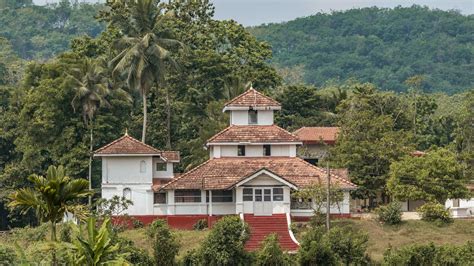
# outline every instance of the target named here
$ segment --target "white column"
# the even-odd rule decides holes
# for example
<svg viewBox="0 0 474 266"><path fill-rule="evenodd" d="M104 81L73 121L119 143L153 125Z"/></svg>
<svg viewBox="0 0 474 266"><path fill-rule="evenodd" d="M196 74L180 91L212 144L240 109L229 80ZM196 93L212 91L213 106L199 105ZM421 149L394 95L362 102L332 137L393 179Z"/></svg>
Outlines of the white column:
<svg viewBox="0 0 474 266"><path fill-rule="evenodd" d="M209 216L212 216L213 215L212 202L212 190L209 190Z"/></svg>

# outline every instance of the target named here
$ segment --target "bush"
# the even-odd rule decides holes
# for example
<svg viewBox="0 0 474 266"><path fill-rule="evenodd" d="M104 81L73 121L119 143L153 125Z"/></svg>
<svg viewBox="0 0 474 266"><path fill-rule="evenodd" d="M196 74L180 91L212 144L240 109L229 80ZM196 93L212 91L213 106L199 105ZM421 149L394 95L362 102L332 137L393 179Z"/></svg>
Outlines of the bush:
<svg viewBox="0 0 474 266"><path fill-rule="evenodd" d="M71 243L73 238L72 236L73 234L73 227L70 221L65 223L61 224L59 233L60 241Z"/></svg>
<svg viewBox="0 0 474 266"><path fill-rule="evenodd" d="M402 217L401 204L395 201L383 206L381 206L375 209L375 213L377 214L377 219L382 223L391 225L400 224L402 221Z"/></svg>
<svg viewBox="0 0 474 266"><path fill-rule="evenodd" d="M174 236L171 232L166 222L157 220L159 221L154 221L152 225L149 229L152 228L153 245L153 254L156 265L175 265L175 258L179 251L179 244Z"/></svg>
<svg viewBox="0 0 474 266"><path fill-rule="evenodd" d="M28 261L27 265L31 264L34 265L70 265L73 260L73 253L74 248L72 244L64 242L42 241L44 242L36 242L29 246L26 252L26 257Z"/></svg>
<svg viewBox="0 0 474 266"><path fill-rule="evenodd" d="M39 226L35 227L31 227L27 226L23 228L15 228L11 230L12 235L12 239L20 241L25 241L29 242L40 241L45 240L46 233L50 231L49 230L50 224L48 223L44 223Z"/></svg>
<svg viewBox="0 0 474 266"><path fill-rule="evenodd" d="M435 246L433 243L425 245L416 245L406 246L397 250L388 249L384 255L384 264L397 266L422 265L471 265L474 260L474 243L469 241L466 245L462 246L445 245L441 246Z"/></svg>
<svg viewBox="0 0 474 266"><path fill-rule="evenodd" d="M299 263L304 266L307 265L325 265L329 266L334 265L338 265L338 258L336 254L331 250L330 244L324 236L325 229L321 227L312 228L303 238L298 254Z"/></svg>
<svg viewBox="0 0 474 266"><path fill-rule="evenodd" d="M167 227L168 226L166 221L162 219L156 219L158 220L154 220L147 228L146 231L146 235L151 238L153 238L156 232L159 228Z"/></svg>
<svg viewBox="0 0 474 266"><path fill-rule="evenodd" d="M265 238L261 247L257 252L255 265L289 265L289 259L286 255L281 249L279 243L278 236L275 234L271 234Z"/></svg>
<svg viewBox="0 0 474 266"><path fill-rule="evenodd" d="M203 242L198 252L198 256L201 264L206 265L245 265L249 264L249 256L244 249L244 245L248 237L248 226L240 220L239 216L226 216L215 223L209 235Z"/></svg>
<svg viewBox="0 0 474 266"><path fill-rule="evenodd" d="M17 257L15 252L13 248L0 244L0 265L13 265L17 264Z"/></svg>
<svg viewBox="0 0 474 266"><path fill-rule="evenodd" d="M445 207L444 205L437 203L427 203L417 209L417 212L421 215L421 219L425 221L438 223L443 224L445 224L453 222L453 220L449 212Z"/></svg>
<svg viewBox="0 0 474 266"><path fill-rule="evenodd" d="M153 265L155 264L153 258L149 255L147 251L139 248L135 247L133 241L126 239L121 238L117 240L119 244L120 242L120 249L119 253L122 254L126 254L124 257L127 261L133 265Z"/></svg>
<svg viewBox="0 0 474 266"><path fill-rule="evenodd" d="M181 265L186 266L191 266L200 265L200 260L199 255L197 250L193 249L188 251L187 252L184 256L181 262Z"/></svg>
<svg viewBox="0 0 474 266"><path fill-rule="evenodd" d="M196 230L203 230L207 228L208 228L208 223L207 219L201 219L199 220L193 225L193 229Z"/></svg>
<svg viewBox="0 0 474 266"><path fill-rule="evenodd" d="M316 228L321 226L325 226L326 222L326 214L319 212L315 211L314 210L313 215L310 219L309 223L312 228Z"/></svg>
<svg viewBox="0 0 474 266"><path fill-rule="evenodd" d="M362 264L368 264L366 252L369 240L368 235L352 229L348 227L333 227L325 236L329 244L331 249L335 252L344 264L348 265L352 263L357 265Z"/></svg>
<svg viewBox="0 0 474 266"><path fill-rule="evenodd" d="M139 228L143 228L144 226L143 222L135 218L132 219L133 224L133 228L137 229Z"/></svg>

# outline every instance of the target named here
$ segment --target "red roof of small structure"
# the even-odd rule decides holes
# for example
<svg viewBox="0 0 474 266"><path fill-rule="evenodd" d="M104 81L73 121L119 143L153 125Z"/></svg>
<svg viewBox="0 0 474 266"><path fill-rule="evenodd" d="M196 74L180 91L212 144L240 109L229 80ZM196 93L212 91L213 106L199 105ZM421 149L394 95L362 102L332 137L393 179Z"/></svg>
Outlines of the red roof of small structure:
<svg viewBox="0 0 474 266"><path fill-rule="evenodd" d="M303 127L292 133L299 137L300 140L305 144L313 144L318 143L322 141L327 144L334 144L337 138L338 132L339 134L340 128L338 127Z"/></svg>
<svg viewBox="0 0 474 266"><path fill-rule="evenodd" d="M415 150L417 151L412 152L410 155L414 157L421 157L425 155L426 153L426 152Z"/></svg>
<svg viewBox="0 0 474 266"><path fill-rule="evenodd" d="M310 164L297 157L227 157L225 158L217 158L211 159L176 178L164 185L160 186L154 186L153 190L164 189L195 189L214 190L229 189L240 181L263 169L267 170L298 187L305 187L317 182L326 183L326 170ZM344 189L353 189L357 186L347 180L333 173L331 175L331 182L338 185Z"/></svg>
<svg viewBox="0 0 474 266"><path fill-rule="evenodd" d="M180 159L179 152L175 151L162 151L144 143L132 137L127 134L98 149L94 153L95 156L120 155L124 154L133 155L141 155L139 154L148 155L158 155L162 157L166 161L179 161Z"/></svg>
<svg viewBox="0 0 474 266"><path fill-rule="evenodd" d="M296 142L300 142L298 137L282 128L275 125L232 125L218 133L208 140L208 144L219 143L242 143L246 142L251 143L277 143Z"/></svg>
<svg viewBox="0 0 474 266"><path fill-rule="evenodd" d="M280 108L281 104L273 99L250 87L247 91L231 100L225 104L225 107L275 107Z"/></svg>

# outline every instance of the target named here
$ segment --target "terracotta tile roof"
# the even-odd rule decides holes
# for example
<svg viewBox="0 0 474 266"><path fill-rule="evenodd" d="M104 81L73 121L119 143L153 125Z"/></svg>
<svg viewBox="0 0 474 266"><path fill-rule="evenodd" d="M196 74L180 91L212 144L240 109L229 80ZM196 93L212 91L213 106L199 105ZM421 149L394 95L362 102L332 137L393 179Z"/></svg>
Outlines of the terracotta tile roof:
<svg viewBox="0 0 474 266"><path fill-rule="evenodd" d="M328 144L334 144L340 129L339 127L303 127L293 132L304 144L311 144L318 143L322 141Z"/></svg>
<svg viewBox="0 0 474 266"><path fill-rule="evenodd" d="M417 151L412 152L410 155L414 157L421 157L427 154L426 153L426 152L415 150Z"/></svg>
<svg viewBox="0 0 474 266"><path fill-rule="evenodd" d="M281 104L273 99L259 92L252 88L250 89L226 103L224 107L277 107L281 107Z"/></svg>
<svg viewBox="0 0 474 266"><path fill-rule="evenodd" d="M250 176L260 170L265 169L275 174L298 187L304 187L317 182L326 183L326 173L324 169L312 165L297 157L234 157L232 158L217 158L211 159L178 177L162 187L162 189L203 189L207 190L228 189L240 181ZM345 189L353 189L357 187L349 181L332 173L332 182Z"/></svg>
<svg viewBox="0 0 474 266"><path fill-rule="evenodd" d="M140 154L153 155L160 155L164 160L169 161L179 161L180 157L179 152L175 151L162 151L144 143L126 134L125 135L98 149L94 153L95 157L96 156L123 154L140 155Z"/></svg>
<svg viewBox="0 0 474 266"><path fill-rule="evenodd" d="M207 144L218 143L239 143L243 142L258 143L267 143L290 142L300 142L298 137L287 131L275 125L232 125L218 133L208 140Z"/></svg>

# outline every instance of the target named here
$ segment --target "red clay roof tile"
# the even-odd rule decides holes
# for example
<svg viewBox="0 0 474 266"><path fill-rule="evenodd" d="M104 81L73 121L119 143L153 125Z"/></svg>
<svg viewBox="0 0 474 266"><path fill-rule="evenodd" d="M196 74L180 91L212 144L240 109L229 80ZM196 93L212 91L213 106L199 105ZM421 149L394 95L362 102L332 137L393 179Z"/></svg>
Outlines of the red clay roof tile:
<svg viewBox="0 0 474 266"><path fill-rule="evenodd" d="M326 181L326 173L324 169L312 165L297 157L230 157L226 158L211 159L178 177L174 178L172 181L161 187L163 189L203 189L208 190L229 189L241 180L262 169L266 169L299 187L304 187L312 184L315 182L320 182L324 184ZM353 189L357 187L351 182L332 173L332 183L337 184L344 189ZM153 189L159 189L157 186Z"/></svg>
<svg viewBox="0 0 474 266"><path fill-rule="evenodd" d="M132 137L127 134L98 149L94 153L96 156L109 155L125 154L138 155L142 154L151 155L159 155L167 161L179 161L180 157L179 152L175 151L162 151L144 143Z"/></svg>
<svg viewBox="0 0 474 266"><path fill-rule="evenodd" d="M250 89L226 103L224 107L281 107L281 104L270 97L266 96L252 88Z"/></svg>
<svg viewBox="0 0 474 266"><path fill-rule="evenodd" d="M220 143L242 143L244 142L257 143L300 142L298 137L287 131L275 125L232 125L218 133L208 140L207 144Z"/></svg>
<svg viewBox="0 0 474 266"><path fill-rule="evenodd" d="M339 127L303 127L293 132L303 143L308 144L314 143L318 143L322 141L328 144L334 144L336 140L339 133L340 129Z"/></svg>

